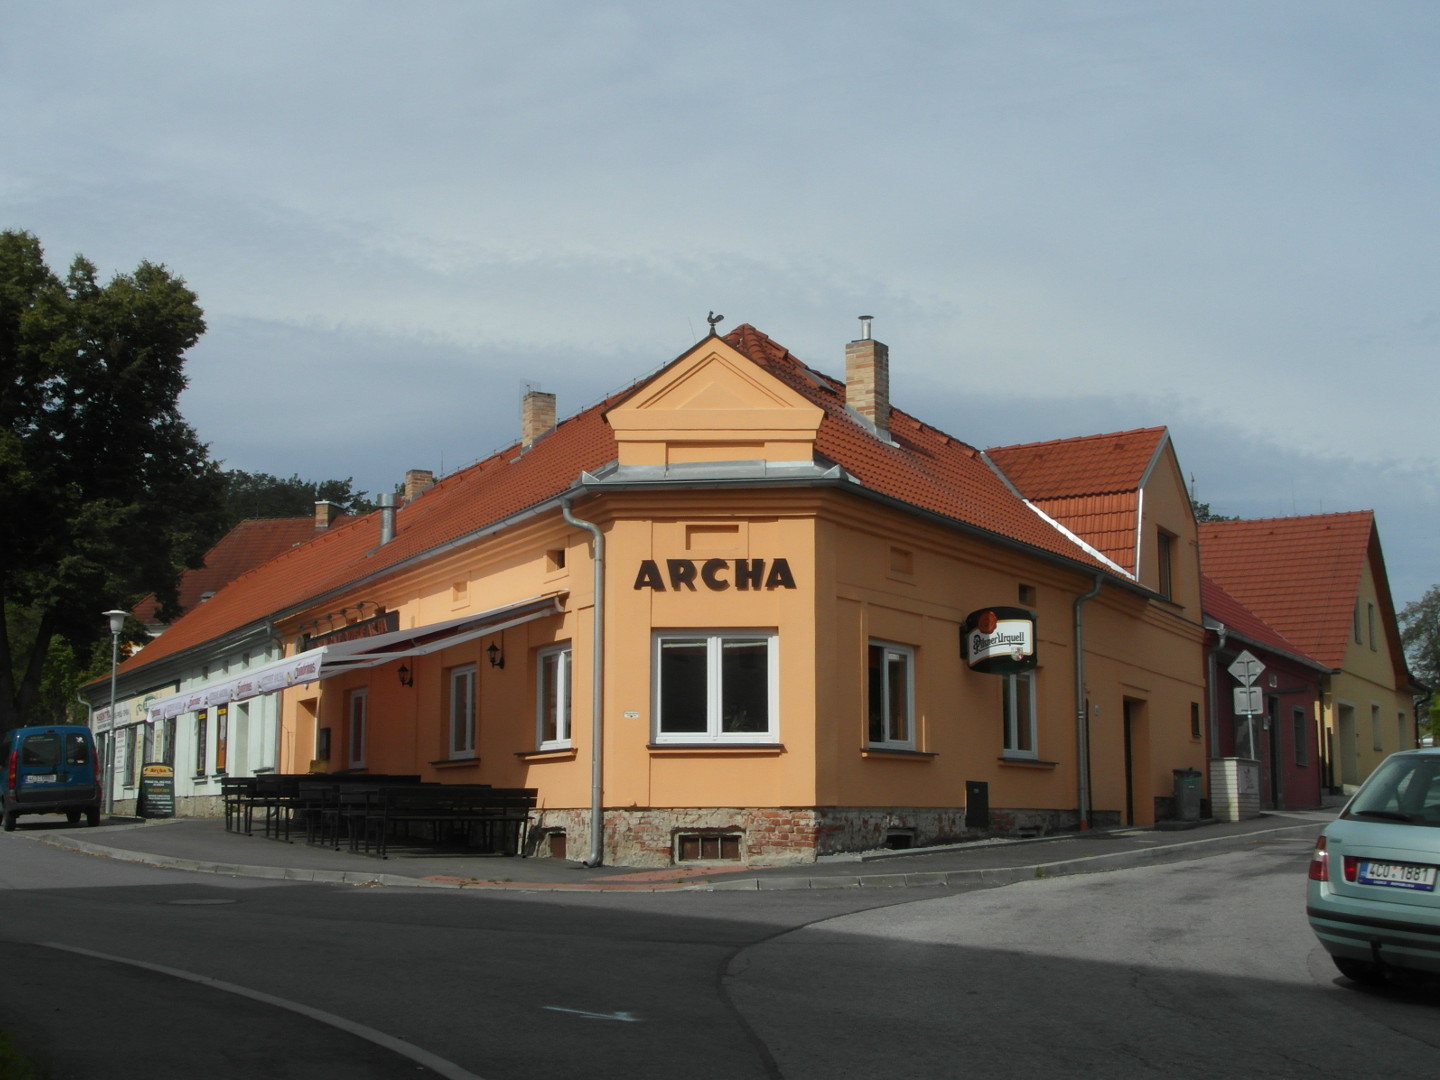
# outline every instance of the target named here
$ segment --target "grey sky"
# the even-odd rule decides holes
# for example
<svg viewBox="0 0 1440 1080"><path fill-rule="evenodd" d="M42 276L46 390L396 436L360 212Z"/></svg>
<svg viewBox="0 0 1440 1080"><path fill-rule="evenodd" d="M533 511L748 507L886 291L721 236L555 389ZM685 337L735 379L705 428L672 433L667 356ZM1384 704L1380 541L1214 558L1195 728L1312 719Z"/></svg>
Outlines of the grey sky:
<svg viewBox="0 0 1440 1080"><path fill-rule="evenodd" d="M82 251L107 274L162 261L199 292L211 329L193 355L185 414L228 466L389 489L410 466L451 471L514 439L523 384L557 392L564 416L665 363L704 334L707 310L755 324L815 367L837 374L861 313L890 346L895 403L980 447L1167 423L1199 497L1221 512L1257 516L1375 508L1398 605L1440 580L1440 443L1434 358L1439 337L1440 6L1428 2L996 0L939 3L751 2L131 2L9 0L0 19L0 226L36 232L57 270Z"/></svg>

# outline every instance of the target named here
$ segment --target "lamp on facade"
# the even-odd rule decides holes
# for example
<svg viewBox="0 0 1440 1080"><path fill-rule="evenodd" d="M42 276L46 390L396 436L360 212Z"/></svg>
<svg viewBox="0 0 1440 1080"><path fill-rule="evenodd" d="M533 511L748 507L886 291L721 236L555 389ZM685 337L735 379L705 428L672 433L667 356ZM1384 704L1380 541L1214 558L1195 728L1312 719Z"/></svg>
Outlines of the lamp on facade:
<svg viewBox="0 0 1440 1080"><path fill-rule="evenodd" d="M413 686L413 675L410 669L402 663L397 670L397 675L400 685L407 688Z"/></svg>
<svg viewBox="0 0 1440 1080"><path fill-rule="evenodd" d="M129 613L118 609L103 612L107 619L112 638L112 655L110 689L109 722L109 782L107 786L107 807L109 812L113 812L114 804L116 737L117 726L116 721L118 654L119 638Z"/></svg>
<svg viewBox="0 0 1440 1080"><path fill-rule="evenodd" d="M499 647L493 642L486 648L486 653L491 667L503 669L505 665L504 657Z"/></svg>

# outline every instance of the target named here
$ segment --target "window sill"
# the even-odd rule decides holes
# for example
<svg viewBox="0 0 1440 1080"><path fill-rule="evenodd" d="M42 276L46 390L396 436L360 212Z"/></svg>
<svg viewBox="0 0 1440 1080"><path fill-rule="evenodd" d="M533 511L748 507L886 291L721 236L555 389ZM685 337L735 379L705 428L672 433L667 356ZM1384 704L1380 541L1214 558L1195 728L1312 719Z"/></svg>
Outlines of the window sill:
<svg viewBox="0 0 1440 1080"><path fill-rule="evenodd" d="M939 754L910 749L892 748L873 746L866 746L861 749L861 758L871 758L926 761L936 758Z"/></svg>
<svg viewBox="0 0 1440 1080"><path fill-rule="evenodd" d="M1040 760L1035 758L1031 758L1002 755L998 760L1000 765L1036 769L1053 770L1058 766L1058 762Z"/></svg>
<svg viewBox="0 0 1440 1080"><path fill-rule="evenodd" d="M538 762L562 760L575 760L578 755L578 748L571 746L529 751L516 752L515 756L521 761L530 762Z"/></svg>
<svg viewBox="0 0 1440 1080"><path fill-rule="evenodd" d="M701 742L697 743L649 743L646 749L653 755L690 755L698 752L709 755L731 753L747 756L779 755L785 752L785 745L777 743L732 743Z"/></svg>
<svg viewBox="0 0 1440 1080"><path fill-rule="evenodd" d="M468 758L446 759L428 762L432 767L442 770L451 770L479 766L480 760L477 756Z"/></svg>

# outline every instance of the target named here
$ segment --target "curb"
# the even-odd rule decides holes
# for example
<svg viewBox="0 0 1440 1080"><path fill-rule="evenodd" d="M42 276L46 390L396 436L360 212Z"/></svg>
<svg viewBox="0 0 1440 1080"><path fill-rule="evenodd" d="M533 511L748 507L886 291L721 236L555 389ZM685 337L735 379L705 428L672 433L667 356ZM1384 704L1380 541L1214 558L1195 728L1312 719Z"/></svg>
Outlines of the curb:
<svg viewBox="0 0 1440 1080"><path fill-rule="evenodd" d="M1028 880L1096 873L1179 860L1182 855L1201 849L1197 858L1245 848L1260 839L1275 839L1291 834L1305 836L1316 832L1320 823L1287 826L1241 834L1197 839L1156 847L1020 866L932 872L814 877L754 878L715 883L695 887L709 891L751 891L821 889L853 887L874 888L969 886L1000 886Z"/></svg>
<svg viewBox="0 0 1440 1080"><path fill-rule="evenodd" d="M1232 835L1195 839L1154 847L1018 866L901 873L736 878L696 883L563 883L503 882L474 879L422 878L371 872L274 867L189 859L120 849L69 836L35 836L34 840L62 850L161 868L265 880L372 887L391 887L477 891L562 892L637 892L804 891L809 890L974 887L995 887L1031 880L1096 873L1179 860L1188 854L1201 858L1243 848L1262 840L1313 834L1322 823L1314 822Z"/></svg>

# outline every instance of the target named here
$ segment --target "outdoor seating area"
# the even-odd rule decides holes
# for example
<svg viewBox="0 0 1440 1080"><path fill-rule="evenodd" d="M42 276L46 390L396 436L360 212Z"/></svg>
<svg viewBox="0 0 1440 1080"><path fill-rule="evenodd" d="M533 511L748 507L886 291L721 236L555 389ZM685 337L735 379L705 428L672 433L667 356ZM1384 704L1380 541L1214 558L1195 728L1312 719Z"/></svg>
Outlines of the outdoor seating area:
<svg viewBox="0 0 1440 1080"><path fill-rule="evenodd" d="M226 777L221 781L226 830L253 836L257 817L264 837L292 843L292 835L303 832L307 844L325 846L388 859L392 845L458 848L480 854L523 855L531 810L537 805L537 791L532 788L495 788L488 785L421 782L418 776L361 774L268 774L246 777Z"/></svg>

